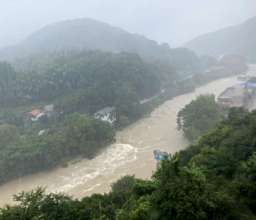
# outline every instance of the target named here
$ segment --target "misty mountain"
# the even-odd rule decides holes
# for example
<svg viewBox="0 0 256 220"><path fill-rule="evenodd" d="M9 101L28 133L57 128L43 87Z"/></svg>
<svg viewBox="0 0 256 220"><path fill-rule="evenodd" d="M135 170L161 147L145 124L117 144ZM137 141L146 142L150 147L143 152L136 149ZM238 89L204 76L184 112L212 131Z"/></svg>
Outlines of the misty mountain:
<svg viewBox="0 0 256 220"><path fill-rule="evenodd" d="M197 69L199 64L196 56L193 52L183 48L170 49L168 44L160 44L143 36L137 34L133 34L121 29L102 22L85 18L83 19L70 20L51 24L34 33L18 45L0 50L0 59L8 60L16 58L23 58L37 54L64 51L98 50L112 52L116 53L123 52L135 53L141 56L144 60L151 61L166 61L172 64L178 69L180 68L188 70Z"/></svg>
<svg viewBox="0 0 256 220"><path fill-rule="evenodd" d="M232 26L218 31L200 36L186 44L186 47L193 50L199 54L204 54L211 55L217 57L226 54L235 54L242 55L246 57L250 60L256 60L256 17L254 17L241 24L236 26Z"/></svg>

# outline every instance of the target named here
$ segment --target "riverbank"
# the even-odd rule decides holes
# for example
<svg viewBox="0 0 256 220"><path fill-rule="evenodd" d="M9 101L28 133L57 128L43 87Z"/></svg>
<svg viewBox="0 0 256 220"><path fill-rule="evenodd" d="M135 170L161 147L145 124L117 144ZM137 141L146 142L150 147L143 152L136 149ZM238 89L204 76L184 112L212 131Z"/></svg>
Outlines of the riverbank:
<svg viewBox="0 0 256 220"><path fill-rule="evenodd" d="M188 143L183 137L182 133L176 129L176 116L179 110L200 94L213 93L218 96L225 88L234 84L238 81L235 77L218 80L203 86L190 93L176 97L166 102L158 107L151 113L149 117L143 118L130 126L116 133L116 143L108 147L102 154L91 160L84 159L65 168L60 168L47 172L40 173L21 178L17 180L8 183L0 187L0 205L10 203L13 195L23 190L27 191L39 186L47 187L47 192L63 192L78 198L96 193L100 193L107 192L110 188L111 184L122 176L129 174L145 179L150 178L152 173L155 169L155 162L152 155L153 149L159 149L173 153L185 148Z"/></svg>

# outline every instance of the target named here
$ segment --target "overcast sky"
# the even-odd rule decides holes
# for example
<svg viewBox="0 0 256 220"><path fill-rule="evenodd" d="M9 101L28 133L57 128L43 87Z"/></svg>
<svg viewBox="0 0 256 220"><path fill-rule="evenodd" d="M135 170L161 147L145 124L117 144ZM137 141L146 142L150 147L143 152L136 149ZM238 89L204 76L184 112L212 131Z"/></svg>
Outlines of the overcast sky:
<svg viewBox="0 0 256 220"><path fill-rule="evenodd" d="M6 46L18 42L34 31L50 23L62 20L85 17L97 19L125 29L131 32L142 34L152 39L162 42L168 42L172 46L182 45L181 44L200 34L216 30L223 27L239 23L250 17L256 15L256 0L0 0L0 47Z"/></svg>

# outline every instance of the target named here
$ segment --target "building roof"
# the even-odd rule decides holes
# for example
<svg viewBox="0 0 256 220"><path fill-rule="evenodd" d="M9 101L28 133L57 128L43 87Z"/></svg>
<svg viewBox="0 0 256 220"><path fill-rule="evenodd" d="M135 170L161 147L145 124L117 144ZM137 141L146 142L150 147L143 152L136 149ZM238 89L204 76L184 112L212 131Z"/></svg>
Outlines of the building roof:
<svg viewBox="0 0 256 220"><path fill-rule="evenodd" d="M239 84L237 85L236 85L232 87L227 88L224 92L221 93L219 97L220 99L224 99L236 97L243 97L244 93L244 84Z"/></svg>
<svg viewBox="0 0 256 220"><path fill-rule="evenodd" d="M29 115L29 116L33 117L37 117L44 112L42 111L44 110L39 109L35 109L28 113Z"/></svg>
<svg viewBox="0 0 256 220"><path fill-rule="evenodd" d="M116 121L116 117L114 113L115 112L115 108L113 107L107 107L105 108L104 108L94 114L94 117L97 119L99 119L103 121L106 121L112 124Z"/></svg>
<svg viewBox="0 0 256 220"><path fill-rule="evenodd" d="M113 107L106 107L98 111L94 114L95 116L100 115L104 115L111 114L114 110L115 112L115 108Z"/></svg>
<svg viewBox="0 0 256 220"><path fill-rule="evenodd" d="M44 106L44 111L49 112L53 112L54 110L54 104L52 104Z"/></svg>

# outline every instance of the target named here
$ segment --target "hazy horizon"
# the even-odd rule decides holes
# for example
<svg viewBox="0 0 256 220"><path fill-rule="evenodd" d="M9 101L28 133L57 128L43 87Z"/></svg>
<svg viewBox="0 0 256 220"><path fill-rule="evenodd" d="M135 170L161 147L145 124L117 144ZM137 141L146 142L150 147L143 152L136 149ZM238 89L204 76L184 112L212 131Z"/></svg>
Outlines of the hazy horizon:
<svg viewBox="0 0 256 220"><path fill-rule="evenodd" d="M1 4L1 11L0 28L1 32L0 39L0 48L18 43L32 33L46 25L64 20L80 18L90 18L105 22L124 29L130 32L141 34L156 41L169 43L171 47L179 46L191 39L201 34L214 31L228 26L238 24L255 15L256 0L218 0L214 1L196 0L189 2L185 0L176 0L172 1L162 0L132 0L125 2L121 2L117 0L99 1L101 0L84 0L66 1L56 0L52 1L48 0L41 1L25 0L13 0L8 2L0 0Z"/></svg>

